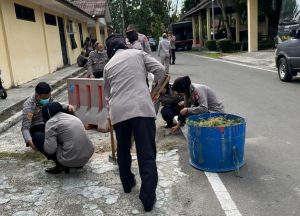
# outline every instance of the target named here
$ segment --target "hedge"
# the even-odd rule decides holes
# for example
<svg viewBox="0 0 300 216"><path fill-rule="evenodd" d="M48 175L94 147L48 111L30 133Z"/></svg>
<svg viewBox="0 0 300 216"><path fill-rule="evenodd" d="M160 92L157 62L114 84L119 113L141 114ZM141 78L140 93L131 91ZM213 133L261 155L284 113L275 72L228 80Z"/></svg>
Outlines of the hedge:
<svg viewBox="0 0 300 216"><path fill-rule="evenodd" d="M217 41L215 40L209 40L211 41L206 41L205 46L209 51L217 51L218 50L217 45Z"/></svg>

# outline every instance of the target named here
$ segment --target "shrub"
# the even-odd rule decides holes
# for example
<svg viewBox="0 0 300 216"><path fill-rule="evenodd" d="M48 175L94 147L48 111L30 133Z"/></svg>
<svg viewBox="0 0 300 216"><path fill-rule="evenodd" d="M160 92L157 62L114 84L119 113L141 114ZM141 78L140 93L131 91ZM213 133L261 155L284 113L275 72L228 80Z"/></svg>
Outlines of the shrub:
<svg viewBox="0 0 300 216"><path fill-rule="evenodd" d="M233 45L232 40L225 39L223 40L218 40L217 43L217 47L220 51L226 53L224 52L229 52L233 50Z"/></svg>
<svg viewBox="0 0 300 216"><path fill-rule="evenodd" d="M211 41L206 41L205 45L208 50L211 51L217 51L218 50L217 47L217 41L215 40L209 40Z"/></svg>

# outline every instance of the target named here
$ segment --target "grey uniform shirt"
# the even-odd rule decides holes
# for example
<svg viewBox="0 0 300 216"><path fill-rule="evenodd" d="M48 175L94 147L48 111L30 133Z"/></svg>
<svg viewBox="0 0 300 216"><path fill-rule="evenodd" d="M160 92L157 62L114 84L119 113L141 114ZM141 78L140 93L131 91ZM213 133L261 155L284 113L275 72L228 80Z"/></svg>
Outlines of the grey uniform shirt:
<svg viewBox="0 0 300 216"><path fill-rule="evenodd" d="M191 87L191 94L189 98L185 96L185 103L188 108L188 113L191 114L198 114L210 112L225 112L224 109L223 103L217 98L215 93L207 86L202 84L192 84Z"/></svg>
<svg viewBox="0 0 300 216"><path fill-rule="evenodd" d="M44 124L42 116L42 109L43 105L39 104L37 100L36 99L35 95L33 95L26 100L23 105L22 116L22 124L21 131L25 142L26 144L29 140L33 140L30 134L30 129L35 126ZM63 105L63 109L66 110L68 109L68 105L64 104ZM54 101L51 97L50 102Z"/></svg>
<svg viewBox="0 0 300 216"><path fill-rule="evenodd" d="M158 56L164 57L169 56L170 48L170 41L169 43L168 39L163 39L159 42L158 49Z"/></svg>
<svg viewBox="0 0 300 216"><path fill-rule="evenodd" d="M99 53L95 50L93 51L91 51L89 55L87 64L88 66L88 75L93 75L94 72L100 72L104 70L104 67L108 60L107 54L106 51L103 51Z"/></svg>
<svg viewBox="0 0 300 216"><path fill-rule="evenodd" d="M136 117L154 117L156 116L153 103L150 94L148 87L146 83L147 71L154 74L154 85L157 90L162 84L165 77L165 70L162 64L148 54L140 50L132 49L119 49L106 65L104 69L104 87L105 97L109 107L112 124L114 124Z"/></svg>
<svg viewBox="0 0 300 216"><path fill-rule="evenodd" d="M44 149L48 154L52 154L56 153L57 159L59 163L65 166L70 167L78 167L82 166L88 162L92 155L94 151L94 147L92 143L89 139L87 135L83 124L80 119L72 115L67 114L60 112L54 116L46 123L45 132L45 138Z"/></svg>
<svg viewBox="0 0 300 216"><path fill-rule="evenodd" d="M152 51L151 50L150 44L148 38L143 34L138 33L138 40L140 43L143 51L151 55ZM138 46L137 44L136 46Z"/></svg>

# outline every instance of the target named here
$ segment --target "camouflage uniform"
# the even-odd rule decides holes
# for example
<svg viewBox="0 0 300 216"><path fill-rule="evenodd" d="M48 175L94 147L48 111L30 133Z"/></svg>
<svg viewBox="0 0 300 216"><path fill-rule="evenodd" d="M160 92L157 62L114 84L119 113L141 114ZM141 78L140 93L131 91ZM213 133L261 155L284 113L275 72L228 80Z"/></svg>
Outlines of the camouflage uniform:
<svg viewBox="0 0 300 216"><path fill-rule="evenodd" d="M97 78L99 78L103 77L103 71L104 67L108 61L108 59L106 51L103 51L99 53L95 50L90 52L87 64L88 66L88 76L93 75Z"/></svg>

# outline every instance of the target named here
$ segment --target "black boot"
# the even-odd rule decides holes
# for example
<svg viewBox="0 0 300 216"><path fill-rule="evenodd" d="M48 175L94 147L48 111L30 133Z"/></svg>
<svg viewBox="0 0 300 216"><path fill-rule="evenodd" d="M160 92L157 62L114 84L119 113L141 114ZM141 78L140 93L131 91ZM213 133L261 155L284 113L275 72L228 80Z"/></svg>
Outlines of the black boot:
<svg viewBox="0 0 300 216"><path fill-rule="evenodd" d="M134 177L134 180L131 185L127 186L129 187L125 186L127 187L123 186L123 188L125 193L130 193L132 189L136 184L136 180Z"/></svg>
<svg viewBox="0 0 300 216"><path fill-rule="evenodd" d="M46 173L51 174L58 174L64 171L65 173L69 173L69 168L67 167L61 166L63 165L56 164L56 166L51 168L46 168L45 171Z"/></svg>

